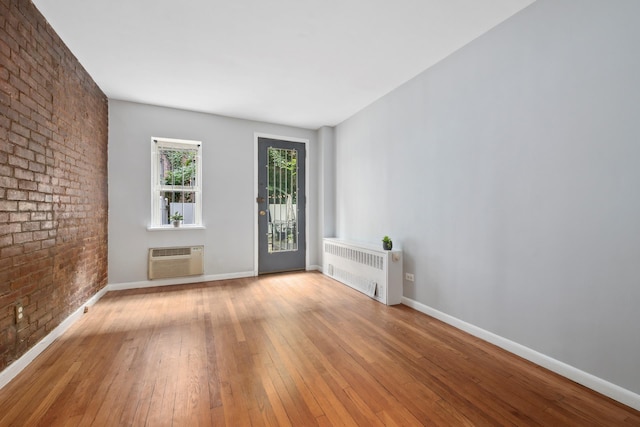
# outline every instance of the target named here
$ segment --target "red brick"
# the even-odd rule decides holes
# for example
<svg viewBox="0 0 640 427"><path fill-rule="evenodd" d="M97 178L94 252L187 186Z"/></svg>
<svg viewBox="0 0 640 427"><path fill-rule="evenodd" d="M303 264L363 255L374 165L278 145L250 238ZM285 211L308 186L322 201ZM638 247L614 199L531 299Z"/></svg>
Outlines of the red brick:
<svg viewBox="0 0 640 427"><path fill-rule="evenodd" d="M11 85L11 84L8 80L0 79L0 93L4 93L5 94L11 99L17 98L19 93L17 89ZM4 65L4 66L6 70L6 65Z"/></svg>
<svg viewBox="0 0 640 427"><path fill-rule="evenodd" d="M106 168L108 108L105 96L30 1L0 0L0 153L0 296L0 362L0 371L11 361L16 359L107 283L107 266L106 213L108 209L106 187L107 172ZM12 307L18 298L22 300L28 315L27 321L17 330L11 321Z"/></svg>
<svg viewBox="0 0 640 427"><path fill-rule="evenodd" d="M8 70L11 74L19 74L19 69L18 65L13 62L12 62L10 58L8 61L4 63L4 65ZM7 45L11 47L14 43L15 41L9 36L7 36L3 41L7 43Z"/></svg>
<svg viewBox="0 0 640 427"><path fill-rule="evenodd" d="M40 124L38 124L36 131L41 134L45 137L48 138L52 138L53 136L53 131L46 127Z"/></svg>
<svg viewBox="0 0 640 427"><path fill-rule="evenodd" d="M47 184L51 182L51 177L45 174L35 174L33 178L36 182L41 183Z"/></svg>
<svg viewBox="0 0 640 427"><path fill-rule="evenodd" d="M11 235L0 235L0 248L2 248L13 244L13 240ZM12 260L8 259L2 259L4 260L0 260L0 262L4 261L4 262L8 261L10 262Z"/></svg>
<svg viewBox="0 0 640 427"><path fill-rule="evenodd" d="M14 178L6 176L0 176L0 187L7 188L19 188L18 184L18 180Z"/></svg>
<svg viewBox="0 0 640 427"><path fill-rule="evenodd" d="M50 211L52 208L50 202L46 202L42 203L37 203L37 211L44 211L42 212Z"/></svg>
<svg viewBox="0 0 640 427"><path fill-rule="evenodd" d="M0 235L19 232L22 231L21 224L22 223L20 223L10 222L12 223L0 224Z"/></svg>
<svg viewBox="0 0 640 427"><path fill-rule="evenodd" d="M31 116L31 110L27 106L20 102L18 98L19 96L17 92L12 95L11 106L10 115L9 115L14 122L20 123L21 119Z"/></svg>
<svg viewBox="0 0 640 427"><path fill-rule="evenodd" d="M30 191L38 190L38 186L37 182L32 181L28 181L22 180L18 181L16 180L18 183L18 188L22 189L23 190L32 190Z"/></svg>
<svg viewBox="0 0 640 427"><path fill-rule="evenodd" d="M46 166L42 164L35 162L29 162L28 169L34 172L40 173L44 173L46 170Z"/></svg>
<svg viewBox="0 0 640 427"><path fill-rule="evenodd" d="M43 193L50 193L53 191L53 187L51 185L42 183L37 184L37 191Z"/></svg>
<svg viewBox="0 0 640 427"><path fill-rule="evenodd" d="M19 223L31 220L31 216L29 212L17 212L15 213L11 213L10 216L10 222L15 223Z"/></svg>
<svg viewBox="0 0 640 427"><path fill-rule="evenodd" d="M49 311L49 313L45 313L42 317L40 317L37 321L38 326L43 326L52 319L52 315Z"/></svg>
<svg viewBox="0 0 640 427"><path fill-rule="evenodd" d="M41 241L42 245L42 248L49 248L55 246L55 239L46 239L48 240L43 240Z"/></svg>
<svg viewBox="0 0 640 427"><path fill-rule="evenodd" d="M29 95L38 85L37 81L31 77L32 72L32 68L30 63L29 69L25 71L25 69L21 68L19 76L21 80L22 80L32 89L23 94ZM24 50L20 52L23 59L25 59L25 63L29 63L34 60L29 56L27 51ZM35 101L33 106L35 107ZM31 108L35 110L36 108Z"/></svg>
<svg viewBox="0 0 640 427"><path fill-rule="evenodd" d="M0 39L0 55L4 56L7 60L10 58L10 48L8 44L2 39ZM4 79L8 79L8 76ZM2 27L1 25L0 28Z"/></svg>
<svg viewBox="0 0 640 427"><path fill-rule="evenodd" d="M24 252L27 253L31 253L41 249L41 242L39 241L35 241L33 242L24 244ZM32 280L36 278L32 276Z"/></svg>
<svg viewBox="0 0 640 427"><path fill-rule="evenodd" d="M46 150L47 138L37 132L31 131L31 140L28 147L30 149L46 156Z"/></svg>
<svg viewBox="0 0 640 427"><path fill-rule="evenodd" d="M38 210L38 206L37 203L33 202L24 201L20 201L19 203L18 201L18 208L21 212L28 211L33 211Z"/></svg>
<svg viewBox="0 0 640 427"><path fill-rule="evenodd" d="M13 155L14 154L19 157L21 157L25 159L33 161L35 159L35 155L33 151L28 149L26 149L20 146L15 146Z"/></svg>
<svg viewBox="0 0 640 427"><path fill-rule="evenodd" d="M29 200L31 201L40 202L44 202L45 198L45 196L43 193L35 192L29 192L28 197Z"/></svg>
<svg viewBox="0 0 640 427"><path fill-rule="evenodd" d="M19 146L27 147L29 139L26 137L18 133L11 131L9 132L8 133L8 140L14 144L18 145Z"/></svg>
<svg viewBox="0 0 640 427"><path fill-rule="evenodd" d="M28 169L29 165L29 161L23 158L15 156L16 155L10 155L8 158L8 163L9 165L18 167L24 169Z"/></svg>
<svg viewBox="0 0 640 427"><path fill-rule="evenodd" d="M14 176L20 180L33 180L34 178L34 174L33 172L21 169L15 169L14 174Z"/></svg>
<svg viewBox="0 0 640 427"><path fill-rule="evenodd" d="M37 125L36 121L33 120L29 117L34 113L31 111L29 111L29 116L21 115L19 118L18 122L24 127L30 131L36 131L37 133ZM28 137L31 137L30 133Z"/></svg>
<svg viewBox="0 0 640 427"><path fill-rule="evenodd" d="M41 223L39 231L34 231L33 236L33 240L37 240L40 241L44 240L48 240L49 236L49 229L43 229L42 225Z"/></svg>
<svg viewBox="0 0 640 427"><path fill-rule="evenodd" d="M17 255L22 254L23 250L22 246L16 245L12 245L14 246L7 247L0 250L0 257L3 258L8 257L12 257Z"/></svg>
<svg viewBox="0 0 640 427"><path fill-rule="evenodd" d="M45 110L41 110L38 106L45 108L49 107L50 102L47 95L44 96L40 93L34 90L32 90L30 94L31 98L33 99L36 104L34 110L38 112L37 114L44 119L43 124L46 122L47 118L39 111L47 111ZM33 119L40 123L39 119ZM35 73L33 75L39 76L39 74ZM39 84L43 84L40 81ZM33 113L32 116L33 118ZM50 114L49 115L50 118Z"/></svg>
<svg viewBox="0 0 640 427"><path fill-rule="evenodd" d="M11 96L3 91L0 91L0 106L2 106L0 110L0 115L1 113L4 117L5 115L4 111L8 105L11 104ZM1 79L0 82L2 81Z"/></svg>
<svg viewBox="0 0 640 427"><path fill-rule="evenodd" d="M38 103L28 96L28 92L26 93L20 93L19 98L20 103L21 103L33 111L37 111ZM36 84L33 82L34 83L32 86Z"/></svg>
<svg viewBox="0 0 640 427"><path fill-rule="evenodd" d="M0 200L0 211L9 211L9 212L18 210L18 205L16 201L14 201Z"/></svg>
<svg viewBox="0 0 640 427"><path fill-rule="evenodd" d="M32 221L46 221L48 216L46 212L33 212L29 215L29 219Z"/></svg>
<svg viewBox="0 0 640 427"><path fill-rule="evenodd" d="M22 233L14 233L13 236L14 244L19 244L32 241L33 239L33 233L31 232L24 232Z"/></svg>
<svg viewBox="0 0 640 427"><path fill-rule="evenodd" d="M36 221L33 221L29 222L25 222L21 223L22 231L35 231L40 230L40 222Z"/></svg>
<svg viewBox="0 0 640 427"><path fill-rule="evenodd" d="M30 89L28 85L15 74L11 74L9 79L9 83L20 92L27 93L29 93ZM20 57L16 57L17 60ZM13 56L12 54L12 58L13 60Z"/></svg>

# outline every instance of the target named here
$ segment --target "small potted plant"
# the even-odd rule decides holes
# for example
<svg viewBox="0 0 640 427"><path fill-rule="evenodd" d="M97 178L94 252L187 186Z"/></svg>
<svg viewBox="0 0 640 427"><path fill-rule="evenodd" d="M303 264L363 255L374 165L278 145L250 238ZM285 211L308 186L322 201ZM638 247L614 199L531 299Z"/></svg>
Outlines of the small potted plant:
<svg viewBox="0 0 640 427"><path fill-rule="evenodd" d="M183 219L183 215L180 213L176 211L173 215L170 216L170 219L174 227L180 227L182 224Z"/></svg>
<svg viewBox="0 0 640 427"><path fill-rule="evenodd" d="M383 244L383 249L386 250L391 250L392 248L392 240L388 237L390 236L384 236L382 240Z"/></svg>

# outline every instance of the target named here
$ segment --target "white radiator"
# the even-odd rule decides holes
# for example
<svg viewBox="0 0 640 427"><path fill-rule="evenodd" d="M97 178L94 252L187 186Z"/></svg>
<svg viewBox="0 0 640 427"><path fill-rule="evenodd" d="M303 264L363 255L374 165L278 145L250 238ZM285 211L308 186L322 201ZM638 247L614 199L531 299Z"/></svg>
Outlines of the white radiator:
<svg viewBox="0 0 640 427"><path fill-rule="evenodd" d="M196 275L200 275L204 273L203 264L203 246L194 246L190 247L180 247L150 248L148 254L148 279L172 278Z"/></svg>
<svg viewBox="0 0 640 427"><path fill-rule="evenodd" d="M402 252L398 250L386 251L382 249L382 242L379 249L372 245L356 243L333 238L324 238L323 243L323 273L347 285L368 295L374 299L388 305L400 304L402 296Z"/></svg>

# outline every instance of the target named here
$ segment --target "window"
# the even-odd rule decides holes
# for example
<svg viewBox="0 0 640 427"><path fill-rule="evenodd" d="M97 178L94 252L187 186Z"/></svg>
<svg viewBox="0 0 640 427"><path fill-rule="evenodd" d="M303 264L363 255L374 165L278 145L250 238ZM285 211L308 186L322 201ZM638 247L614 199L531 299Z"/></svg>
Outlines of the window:
<svg viewBox="0 0 640 427"><path fill-rule="evenodd" d="M182 223L186 226L202 226L202 195L201 162L202 144L198 141L194 141L160 138L152 138L151 142L152 156L152 222L151 227L172 227L170 218L177 214L182 216Z"/></svg>

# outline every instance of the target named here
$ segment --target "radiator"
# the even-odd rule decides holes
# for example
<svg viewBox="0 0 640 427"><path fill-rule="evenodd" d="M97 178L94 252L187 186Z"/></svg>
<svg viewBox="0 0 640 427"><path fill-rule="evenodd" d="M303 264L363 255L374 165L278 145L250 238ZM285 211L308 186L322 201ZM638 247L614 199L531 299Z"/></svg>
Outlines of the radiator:
<svg viewBox="0 0 640 427"><path fill-rule="evenodd" d="M203 246L193 246L189 247L178 247L150 248L148 252L148 279L172 278L196 275L200 275L204 273L203 262Z"/></svg>
<svg viewBox="0 0 640 427"><path fill-rule="evenodd" d="M402 296L402 251L398 250L386 251L382 249L382 242L379 249L372 245L358 243L332 238L324 238L323 243L323 273L355 289L368 295L378 301L388 305L400 304Z"/></svg>

